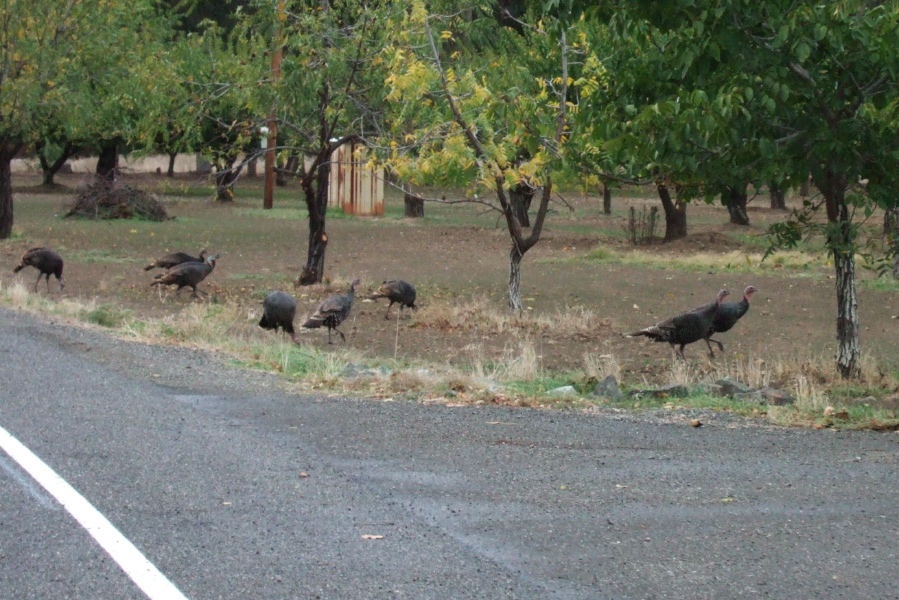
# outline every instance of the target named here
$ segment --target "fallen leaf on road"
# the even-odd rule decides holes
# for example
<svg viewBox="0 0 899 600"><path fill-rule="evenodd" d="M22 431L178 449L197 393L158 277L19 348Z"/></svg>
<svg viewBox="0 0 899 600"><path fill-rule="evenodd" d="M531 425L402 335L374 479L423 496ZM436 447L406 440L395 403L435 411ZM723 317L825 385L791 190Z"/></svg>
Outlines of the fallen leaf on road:
<svg viewBox="0 0 899 600"><path fill-rule="evenodd" d="M383 539L384 535L363 534L362 539L372 540L376 540Z"/></svg>

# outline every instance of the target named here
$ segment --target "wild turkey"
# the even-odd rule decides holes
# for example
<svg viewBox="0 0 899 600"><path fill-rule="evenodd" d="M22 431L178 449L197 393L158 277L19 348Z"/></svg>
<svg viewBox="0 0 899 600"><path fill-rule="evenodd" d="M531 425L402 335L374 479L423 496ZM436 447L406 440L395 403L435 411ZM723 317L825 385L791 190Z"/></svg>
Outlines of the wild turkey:
<svg viewBox="0 0 899 600"><path fill-rule="evenodd" d="M219 255L215 254L206 258L204 262L187 262L174 266L165 273L156 275L155 279L149 286L168 285L177 285L176 295L184 287L190 287L193 291L192 297L197 297L197 285L205 279L213 270Z"/></svg>
<svg viewBox="0 0 899 600"><path fill-rule="evenodd" d="M708 303L691 311L681 314L639 331L627 335L627 337L645 336L657 342L668 342L674 351L676 345L680 345L676 352L682 359L686 360L683 350L686 345L706 338L710 331L718 309L722 301L729 293L726 289L722 289L718 294L715 302Z"/></svg>
<svg viewBox="0 0 899 600"><path fill-rule="evenodd" d="M376 292L370 298L372 301L380 298L387 298L390 302L387 311L385 315L385 319L389 319L389 313L390 309L394 303L399 303L400 307L399 310L401 314L404 307L408 307L413 309L417 309L414 303L416 298L416 290L414 286L406 281L398 280L391 280L383 282Z"/></svg>
<svg viewBox="0 0 899 600"><path fill-rule="evenodd" d="M14 268L13 272L17 273L27 266L35 267L40 272L34 286L34 291L37 292L37 286L42 276L46 277L47 287L49 293L49 275L55 275L60 285L61 292L65 285L62 275L64 262L59 254L48 248L40 247L31 249L24 253L21 259L21 264Z"/></svg>
<svg viewBox="0 0 899 600"><path fill-rule="evenodd" d="M276 330L280 327L284 331L289 334L295 343L299 343L296 337L293 323L296 312L296 302L293 297L284 292L278 291L273 291L266 296L263 302L263 314L259 322L259 326L268 330Z"/></svg>
<svg viewBox="0 0 899 600"><path fill-rule="evenodd" d="M717 344L721 352L725 351L722 342L711 338L716 333L723 333L729 331L749 309L749 300L754 293L758 292L758 289L751 285L745 288L742 301L735 303L722 303L718 308L711 329L705 338L704 338L709 348L710 355L714 358L714 353L710 343L713 342Z"/></svg>
<svg viewBox="0 0 899 600"><path fill-rule="evenodd" d="M161 257L144 267L145 272L156 268L161 268L168 269L187 262L196 262L201 263L205 261L207 252L205 249L200 252L198 258L183 252L177 252L168 254Z"/></svg>
<svg viewBox="0 0 899 600"><path fill-rule="evenodd" d="M360 282L360 278L355 278L352 283L349 291L345 294L338 295L327 298L321 302L314 313L301 327L309 329L324 326L328 328L328 343L332 344L331 335L332 329L341 335L342 339L345 343L345 335L336 328L349 316L355 297L355 291Z"/></svg>

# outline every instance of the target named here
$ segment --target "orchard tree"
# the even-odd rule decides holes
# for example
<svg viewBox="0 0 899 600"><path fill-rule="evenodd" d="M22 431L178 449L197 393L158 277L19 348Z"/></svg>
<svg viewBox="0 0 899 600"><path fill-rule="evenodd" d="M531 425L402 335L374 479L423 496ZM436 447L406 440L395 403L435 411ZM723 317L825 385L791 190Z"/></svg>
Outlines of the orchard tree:
<svg viewBox="0 0 899 600"><path fill-rule="evenodd" d="M37 147L49 137L59 146L91 138L96 142L119 140L135 144L155 126L149 108L166 97L156 91L165 84L167 59L165 47L171 32L168 21L156 12L155 3L147 0L126 3L112 1L60 2L53 0L8 3L0 19L0 105L0 239L10 237L13 224L13 200L11 182L11 160L26 146Z"/></svg>
<svg viewBox="0 0 899 600"><path fill-rule="evenodd" d="M889 209L899 202L895 175L899 161L899 125L896 114L899 98L899 3L862 0L839 0L831 2L799 2L724 0L676 0L666 3L625 0L615 6L613 20L618 23L642 23L665 36L664 63L682 78L684 88L678 98L697 99L716 110L726 107L752 126L753 135L743 142L757 149L760 161L772 161L780 157L791 181L803 181L810 172L821 199L808 199L789 221L772 227L774 247L797 245L806 235L821 232L835 265L837 301L837 368L842 377L856 377L860 370L855 256L860 247L859 228L862 220L876 208ZM709 119L693 118L707 149L728 121L720 111ZM591 4L585 11L594 19L609 18ZM813 216L823 211L825 225ZM868 181L866 190L859 184Z"/></svg>
<svg viewBox="0 0 899 600"><path fill-rule="evenodd" d="M246 161L259 153L259 117L254 107L258 87L265 84L259 74L268 62L256 39L244 31L229 32L208 20L202 32L188 34L172 46L173 64L178 67L171 78L178 84L172 87L172 103L180 107L171 114L160 114L157 118L166 125L157 134L153 146L163 148L170 154L190 150L198 152L215 167L216 200L230 202L233 198L233 188Z"/></svg>
<svg viewBox="0 0 899 600"><path fill-rule="evenodd" d="M737 22L762 55L772 63L770 84L789 97L778 105L786 127L784 144L790 153L803 160L823 201L808 200L786 225L774 227L775 241L790 245L798 243L800 235L820 230L809 214L823 210L828 222L821 232L834 261L837 298L837 367L842 377L856 377L860 372L859 323L855 257L860 248L859 225L877 207L887 210L899 206L899 119L896 111L899 100L899 4L892 2L841 1L803 7L799 10L779 13L773 22L761 19L753 25ZM861 180L868 180L868 189L861 187Z"/></svg>
<svg viewBox="0 0 899 600"><path fill-rule="evenodd" d="M672 241L687 236L687 201L700 193L702 183L698 173L701 162L705 139L695 125L695 119L708 119L701 97L684 96L683 78L666 63L670 36L644 21L619 19L613 27L608 25L609 16L590 20L589 37L583 42L590 52L584 67L584 77L596 84L584 89L579 110L573 118L573 127L579 134L569 146L570 160L578 162L601 179L653 184L661 202L665 219L665 241Z"/></svg>
<svg viewBox="0 0 899 600"><path fill-rule="evenodd" d="M308 215L308 240L306 258L298 283L305 286L323 281L328 238L326 223L331 155L343 144L373 136L381 117L386 64L383 54L386 36L390 33L391 11L402 11L402 3L355 0L336 2L329 0L286 0L282 6L260 1L257 13L243 23L243 32L266 57L277 51L283 51L279 74L266 67L253 75L259 83L253 106L261 127L272 113L279 137L277 152L286 156L303 155L307 160L295 161ZM292 140L290 145L281 144L286 139Z"/></svg>
<svg viewBox="0 0 899 600"><path fill-rule="evenodd" d="M498 27L495 15L477 8L439 14L436 9L416 0L392 29L396 34L391 60L389 116L392 136L382 145L387 146L386 165L403 180L418 185L466 186L468 198L495 208L503 215L511 243L509 258L508 303L512 311L522 311L520 285L522 257L539 242L553 189L553 175L562 168L561 154L568 135L567 116L576 94L569 71L570 48L567 28L524 18L512 20L516 26ZM523 221L527 211L522 195L539 192L539 204L530 228Z"/></svg>

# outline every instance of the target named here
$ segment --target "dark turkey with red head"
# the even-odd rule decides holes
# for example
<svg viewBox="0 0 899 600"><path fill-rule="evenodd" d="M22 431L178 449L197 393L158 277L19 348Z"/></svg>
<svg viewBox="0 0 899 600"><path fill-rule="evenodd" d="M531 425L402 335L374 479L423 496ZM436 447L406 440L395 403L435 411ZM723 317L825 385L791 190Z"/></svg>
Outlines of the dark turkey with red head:
<svg viewBox="0 0 899 600"><path fill-rule="evenodd" d="M674 351L677 345L676 354L686 361L683 350L686 345L705 338L711 329L720 304L729 293L726 289L722 289L718 294L715 301L668 319L657 324L627 335L627 337L645 336L657 342L668 342Z"/></svg>
<svg viewBox="0 0 899 600"><path fill-rule="evenodd" d="M713 321L712 327L705 340L709 348L710 355L715 356L710 342L715 342L718 346L720 351L724 352L724 345L718 340L712 339L712 335L729 331L747 312L750 305L749 301L753 294L759 291L756 287L749 285L744 290L743 298L740 302L732 303L723 303L720 305Z"/></svg>

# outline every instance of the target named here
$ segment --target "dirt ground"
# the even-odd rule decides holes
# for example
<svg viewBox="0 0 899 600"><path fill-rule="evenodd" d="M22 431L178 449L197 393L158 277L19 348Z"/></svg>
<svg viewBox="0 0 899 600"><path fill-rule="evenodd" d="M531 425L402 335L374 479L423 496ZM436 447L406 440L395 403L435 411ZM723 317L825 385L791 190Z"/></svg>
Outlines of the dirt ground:
<svg viewBox="0 0 899 600"><path fill-rule="evenodd" d="M15 276L11 272L25 249L43 244L59 250L66 259L64 295L124 306L139 315L165 316L199 300L159 293L147 287L153 276L141 268L157 256L175 250L197 253L202 247L222 254L213 274L199 287L209 292L213 301L235 300L246 308L247 327L258 314L260 299L271 289L285 289L299 298L298 322L313 311L318 301L354 277L362 277L362 295L374 290L383 279L402 278L417 285L422 312L430 305L466 303L470 298L484 298L500 312L505 306L509 238L495 214L484 214L482 207L426 205L425 219L402 219L402 200L398 194L388 194L386 216L379 218L330 218L328 224L327 277L335 282L333 289L292 287L305 259L307 227L299 208L299 192L297 188L278 189L275 212L263 213L260 183L246 179L233 204L216 204L209 193L165 197L174 220L167 222L62 220L58 216L83 180L73 176L58 178L64 188L53 193L34 187L38 180L20 176L15 181L16 236L0 245L3 282L19 277L30 286L37 274L30 268ZM572 260L601 245L629 251L622 233L630 206L654 205L657 199L633 193L614 196L612 216L601 215L601 200L577 192L565 195L548 219L541 242L523 259L522 293L527 309L523 327L497 333L480 323L477 310L463 327L424 322L416 315L385 321L386 302L358 302L344 327L348 344L372 356L442 360L468 365L477 357L499 361L524 340L533 342L543 368L558 371L583 369L586 356L612 356L621 365L623 379L654 381L671 367L671 351L668 345L622 335L712 300L719 288L728 287L735 302L749 283L760 289L747 316L730 332L722 335L728 358L771 361L800 357L832 359L835 347L835 294L832 273L827 268L798 272L768 270L759 275L730 271L663 269ZM768 197L757 197L750 206L751 227L730 226L725 208L698 203L689 205L690 237L677 243L645 246L641 250L670 256L761 250L754 238L786 213L768 209ZM859 296L862 352L886 368L899 369L899 293L862 286ZM526 324L536 316L569 313L590 315L584 328L535 331ZM172 181L131 177L131 184L194 188L201 182L188 178ZM708 365L703 343L688 346L685 354L697 365ZM325 330L301 333L305 344L328 346ZM872 276L859 268L861 280Z"/></svg>

